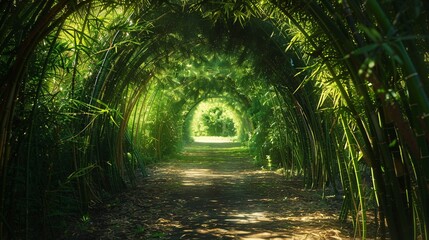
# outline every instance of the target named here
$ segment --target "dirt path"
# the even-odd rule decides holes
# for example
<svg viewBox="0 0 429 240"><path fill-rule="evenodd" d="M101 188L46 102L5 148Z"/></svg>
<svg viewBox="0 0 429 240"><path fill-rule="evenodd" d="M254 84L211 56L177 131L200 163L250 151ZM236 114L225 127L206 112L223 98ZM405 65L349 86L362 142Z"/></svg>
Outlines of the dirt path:
<svg viewBox="0 0 429 240"><path fill-rule="evenodd" d="M82 227L74 239L255 239L350 239L350 228L341 225L338 221L339 201L323 201L317 192L302 189L303 183L297 180L287 180L282 176L271 172L255 169L244 149L233 143L196 143L187 147L180 158L158 165L150 170L150 176L139 180L138 186L108 203L98 206L91 214L90 222Z"/></svg>

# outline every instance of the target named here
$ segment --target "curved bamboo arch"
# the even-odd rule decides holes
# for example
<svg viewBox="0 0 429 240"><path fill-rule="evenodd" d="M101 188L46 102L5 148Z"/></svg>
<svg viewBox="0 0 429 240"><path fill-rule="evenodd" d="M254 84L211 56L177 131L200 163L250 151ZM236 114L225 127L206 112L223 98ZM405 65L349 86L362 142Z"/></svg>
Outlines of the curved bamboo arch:
<svg viewBox="0 0 429 240"><path fill-rule="evenodd" d="M68 138L75 147L87 140L92 148L71 148L62 152L44 145L46 149L59 155L72 155L74 173L64 173L65 184L75 183L82 211L87 208L90 198L97 198L92 186L100 186L111 190L123 185L123 176L127 162L123 155L127 148L126 129L134 107L150 87L153 78L174 53L179 52L181 57L192 56L192 44L207 44L214 50L230 51L241 59L251 58L255 62L251 67L273 86L272 96L278 121L276 128L280 137L279 155L295 157L310 188L334 183L339 175L349 206L345 213L350 210L364 238L367 230L365 213L370 201L364 197L363 177L373 176L373 185L370 194L375 197L383 226L386 218L392 238L401 239L419 235L428 238L429 207L428 178L429 166L429 117L427 50L427 29L429 18L429 4L423 1L411 8L398 1L392 5L381 7L378 0L370 0L365 2L348 0L338 1L233 1L223 5L204 1L179 4L175 1L126 1L115 3L108 1L61 1L39 1L1 2L0 7L2 11L0 29L4 36L0 40L1 71L0 106L0 176L2 180L0 236L13 237L14 230L10 223L19 207L5 193L17 191L23 196L26 213L22 213L27 237L30 229L29 203L32 165L31 153L36 152L32 146L35 142L34 129L39 126L36 117L46 74L55 72L50 58L60 56L55 49L67 28L75 30L75 47L85 47L85 42L91 42L97 48L87 76L79 78L79 56L89 50L84 48L74 49L74 62L66 68L56 70L71 79L71 94L64 98L73 102L66 109L78 110L87 114L82 119L63 117L64 123L53 130L36 136L48 139L55 138L62 125L81 130ZM115 12L116 7L121 9L119 15L135 9L135 14L129 14L129 18L105 28L107 34L99 39L91 39L90 24L93 9ZM103 159L113 154L117 160L112 168ZM74 89L81 80L87 88ZM43 66L38 70L30 67L34 62ZM73 17L80 30L68 22ZM32 84L38 86L35 93L30 91ZM25 179L22 187L15 179ZM30 16L24 21L16 21L24 16ZM62 93L52 93L52 100ZM55 141L63 147L64 139ZM100 150L109 145L106 152ZM124 96L130 97L128 101L123 100ZM51 115L46 119L57 119Z"/></svg>

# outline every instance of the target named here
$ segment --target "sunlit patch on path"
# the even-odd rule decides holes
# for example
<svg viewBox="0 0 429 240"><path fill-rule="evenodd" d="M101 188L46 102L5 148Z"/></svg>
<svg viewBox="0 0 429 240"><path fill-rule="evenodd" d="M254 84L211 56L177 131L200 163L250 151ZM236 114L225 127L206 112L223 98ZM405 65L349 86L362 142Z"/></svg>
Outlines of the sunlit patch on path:
<svg viewBox="0 0 429 240"><path fill-rule="evenodd" d="M229 137L211 136L201 136L197 137L193 137L195 142L198 143L225 143L234 142L234 138L233 137Z"/></svg>
<svg viewBox="0 0 429 240"><path fill-rule="evenodd" d="M233 142L211 143L197 142L186 148L182 155L165 163L159 164L152 168L149 177L140 180L137 188L122 195L111 204L94 211L91 235L101 239L240 239L245 240L280 239L352 239L349 226L343 226L339 223L337 214L340 203L332 200L329 202L321 200L320 195L313 191L302 189L303 185L301 181L296 179L290 180L273 172L261 171L251 163L245 149Z"/></svg>

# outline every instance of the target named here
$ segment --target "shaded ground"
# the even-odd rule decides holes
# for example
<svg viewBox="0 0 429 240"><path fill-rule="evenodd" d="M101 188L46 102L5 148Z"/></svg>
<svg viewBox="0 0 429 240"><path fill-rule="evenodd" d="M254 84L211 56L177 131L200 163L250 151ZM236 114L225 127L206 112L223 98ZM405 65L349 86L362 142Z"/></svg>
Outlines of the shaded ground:
<svg viewBox="0 0 429 240"><path fill-rule="evenodd" d="M288 180L276 173L255 169L244 149L235 143L196 143L187 147L180 158L157 165L150 170L150 176L139 180L137 187L98 207L92 211L90 219L74 233L69 233L75 239L250 239L352 239L350 226L342 226L337 219L341 202L337 200L324 201L316 192L302 189L303 185L299 180Z"/></svg>

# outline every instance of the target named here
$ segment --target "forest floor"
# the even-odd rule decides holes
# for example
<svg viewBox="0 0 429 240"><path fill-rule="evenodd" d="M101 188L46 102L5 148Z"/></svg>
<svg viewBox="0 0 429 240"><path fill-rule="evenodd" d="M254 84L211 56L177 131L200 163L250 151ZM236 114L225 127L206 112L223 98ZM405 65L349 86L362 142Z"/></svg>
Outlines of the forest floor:
<svg viewBox="0 0 429 240"><path fill-rule="evenodd" d="M246 150L237 143L209 143L199 142L187 146L182 154L174 159L152 166L149 170L149 176L138 179L137 186L104 203L94 206L85 224L70 230L67 235L75 239L229 239L273 239L353 239L353 232L350 224L340 223L338 216L341 205L341 199L333 198L322 200L320 192L303 188L303 182L298 179L288 179L275 172L258 169L252 162Z"/></svg>

